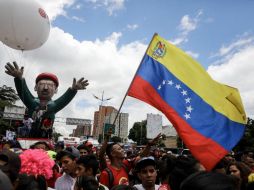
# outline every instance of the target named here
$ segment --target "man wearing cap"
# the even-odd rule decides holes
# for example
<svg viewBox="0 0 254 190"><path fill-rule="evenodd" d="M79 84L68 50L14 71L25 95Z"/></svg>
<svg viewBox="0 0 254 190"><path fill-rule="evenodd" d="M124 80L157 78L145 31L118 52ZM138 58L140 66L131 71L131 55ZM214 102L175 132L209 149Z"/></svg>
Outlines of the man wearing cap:
<svg viewBox="0 0 254 190"><path fill-rule="evenodd" d="M83 78L82 78L77 81L74 77L72 86L60 97L54 101L52 99L53 95L57 92L57 88L59 84L57 76L51 73L42 73L37 76L36 80L36 84L34 90L37 92L38 98L36 98L32 95L27 86L25 79L21 76L23 76L24 67L19 68L16 62L13 62L13 66L10 62L5 65L6 70L5 72L9 75L14 77L15 86L19 96L22 101L28 109L28 113L29 117L32 117L34 121L30 135L32 137L42 137L46 138L46 137L50 138L52 135L52 128L54 121L56 113L62 109L73 99L79 89L80 90L85 89L89 82Z"/></svg>
<svg viewBox="0 0 254 190"><path fill-rule="evenodd" d="M156 163L154 159L155 158L151 156L149 157L144 157L139 160L136 164L135 169L140 180L141 180L141 184L133 185L139 190L158 190L160 186L155 184L156 178L157 176Z"/></svg>

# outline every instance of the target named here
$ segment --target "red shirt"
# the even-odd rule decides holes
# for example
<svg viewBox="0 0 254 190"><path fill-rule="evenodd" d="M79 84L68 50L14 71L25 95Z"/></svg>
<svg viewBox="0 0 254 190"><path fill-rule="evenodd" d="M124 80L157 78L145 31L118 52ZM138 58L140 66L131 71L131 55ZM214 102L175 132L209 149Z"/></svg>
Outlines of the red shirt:
<svg viewBox="0 0 254 190"><path fill-rule="evenodd" d="M128 174L125 169L126 168L122 167L119 169L117 169L113 167L110 165L108 165L108 167L111 171L114 177L113 186L123 184L128 185L129 183ZM108 186L110 185L109 183L109 177L107 171L103 170L101 173L100 178L100 183L110 188L112 188ZM125 162L122 164L126 164Z"/></svg>

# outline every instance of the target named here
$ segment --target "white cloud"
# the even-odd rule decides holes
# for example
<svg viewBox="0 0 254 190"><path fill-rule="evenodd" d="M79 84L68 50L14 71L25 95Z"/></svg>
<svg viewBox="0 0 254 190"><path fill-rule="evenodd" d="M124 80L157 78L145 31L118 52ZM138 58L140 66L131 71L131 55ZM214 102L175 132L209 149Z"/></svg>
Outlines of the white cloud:
<svg viewBox="0 0 254 190"><path fill-rule="evenodd" d="M191 51L186 51L187 54L196 59L199 57L199 54Z"/></svg>
<svg viewBox="0 0 254 190"><path fill-rule="evenodd" d="M137 24L133 24L133 25L128 24L127 27L128 29L132 30L136 30L139 26Z"/></svg>
<svg viewBox="0 0 254 190"><path fill-rule="evenodd" d="M72 8L78 10L82 8L82 4L77 4Z"/></svg>
<svg viewBox="0 0 254 190"><path fill-rule="evenodd" d="M199 10L194 18L192 18L188 15L184 15L181 20L179 25L178 28L180 32L178 36L174 39L172 41L173 44L177 45L181 45L182 43L186 43L188 40L188 36L190 32L196 30L197 27L199 22L200 22L200 18L203 13L203 11L201 10Z"/></svg>
<svg viewBox="0 0 254 190"><path fill-rule="evenodd" d="M228 45L223 45L219 50L219 52L211 56L212 57L223 57L227 56L229 58L235 54L233 53L235 53L244 48L247 46L252 45L254 41L254 37L246 33L241 36L235 41Z"/></svg>
<svg viewBox="0 0 254 190"><path fill-rule="evenodd" d="M72 16L72 19L80 22L84 23L85 21L83 18L75 16Z"/></svg>
<svg viewBox="0 0 254 190"><path fill-rule="evenodd" d="M248 46L242 49L236 53L229 59L219 65L213 65L209 66L208 71L212 76L214 79L225 84L232 86L236 88L240 91L241 96L245 109L247 116L253 118L254 116L254 91L252 87L254 82L254 65L251 60L254 60L254 44L251 45L253 46Z"/></svg>
<svg viewBox="0 0 254 190"><path fill-rule="evenodd" d="M101 7L105 7L108 12L110 16L114 14L115 11L118 11L124 8L124 6L125 0L85 0L89 3L92 3L95 9L96 8Z"/></svg>
<svg viewBox="0 0 254 190"><path fill-rule="evenodd" d="M84 118L93 120L93 116L94 112L98 107L100 103L91 94L100 95L103 90L105 91L105 97L114 97L108 103L118 109L120 104L145 51L147 45L137 41L119 47L118 41L122 34L120 33L113 33L104 40L98 39L94 41L85 41L79 42L71 35L58 28L54 27L51 31L49 39L41 48L31 51L25 52L21 56L19 51L15 51L11 54L6 53L6 51L14 51L1 45L0 48L1 63L2 67L8 61L16 60L19 64L25 66L24 76L31 91L35 96L37 94L33 92L34 82L37 75L41 72L50 72L54 73L58 76L60 83L58 92L53 99L55 99L64 93L67 88L71 86L73 77L79 78L84 76L90 83L87 90L78 92L72 102L56 115L59 117L67 117ZM13 78L4 73L0 74L1 85L5 84L14 87ZM55 123L58 125L56 130L67 133L71 133L72 126L66 126L61 123ZM130 113L130 125L135 121L140 121L140 116ZM126 101L123 109L128 111L128 101ZM145 112L136 111L141 113L145 116Z"/></svg>

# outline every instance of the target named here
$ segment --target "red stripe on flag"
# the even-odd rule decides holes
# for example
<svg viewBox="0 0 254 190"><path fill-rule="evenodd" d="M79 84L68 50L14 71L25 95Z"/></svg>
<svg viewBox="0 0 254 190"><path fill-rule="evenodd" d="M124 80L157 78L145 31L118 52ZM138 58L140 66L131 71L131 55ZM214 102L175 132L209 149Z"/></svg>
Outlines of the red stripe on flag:
<svg viewBox="0 0 254 190"><path fill-rule="evenodd" d="M155 107L162 112L163 112L173 125L177 131L179 135L183 140L186 145L190 150L192 154L200 163L204 165L207 170L210 170L229 152L217 143L211 139L204 136L194 129L184 120L180 117L176 111L165 102L157 92L149 83L138 76L136 76L128 92L128 95L139 99Z"/></svg>

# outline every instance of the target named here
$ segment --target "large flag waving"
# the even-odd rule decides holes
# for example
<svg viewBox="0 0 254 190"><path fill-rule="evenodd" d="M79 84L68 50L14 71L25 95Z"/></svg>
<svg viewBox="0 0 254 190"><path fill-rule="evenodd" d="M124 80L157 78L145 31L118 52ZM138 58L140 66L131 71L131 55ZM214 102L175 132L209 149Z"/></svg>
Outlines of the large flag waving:
<svg viewBox="0 0 254 190"><path fill-rule="evenodd" d="M170 121L176 129L179 135L190 150L195 158L198 159L209 171L213 168L219 160L223 158L238 142L244 133L246 121L246 117L239 93L237 89L218 83L212 79L202 66L181 50L156 34L155 34L140 65L128 91L128 95L141 100L155 107L163 113Z"/></svg>

